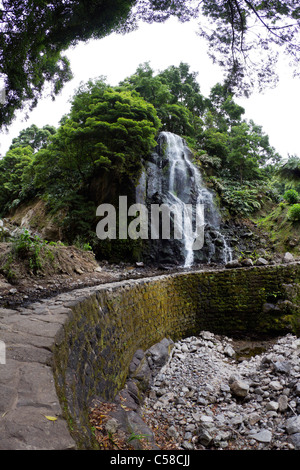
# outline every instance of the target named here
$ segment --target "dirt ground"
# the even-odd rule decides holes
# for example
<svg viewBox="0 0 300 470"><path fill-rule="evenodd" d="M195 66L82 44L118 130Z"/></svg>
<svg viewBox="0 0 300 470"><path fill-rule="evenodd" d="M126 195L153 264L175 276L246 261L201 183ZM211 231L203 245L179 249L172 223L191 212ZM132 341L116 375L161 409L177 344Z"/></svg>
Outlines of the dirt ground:
<svg viewBox="0 0 300 470"><path fill-rule="evenodd" d="M129 279L153 276L177 271L179 269L168 267L147 267L139 263L133 264L128 263L110 264L104 260L97 260L92 252L82 250L74 246L48 246L40 253L41 269L33 270L28 257L21 258L13 254L12 243L2 242L0 246L0 307L11 307L19 305L25 305L36 300L83 287Z"/></svg>

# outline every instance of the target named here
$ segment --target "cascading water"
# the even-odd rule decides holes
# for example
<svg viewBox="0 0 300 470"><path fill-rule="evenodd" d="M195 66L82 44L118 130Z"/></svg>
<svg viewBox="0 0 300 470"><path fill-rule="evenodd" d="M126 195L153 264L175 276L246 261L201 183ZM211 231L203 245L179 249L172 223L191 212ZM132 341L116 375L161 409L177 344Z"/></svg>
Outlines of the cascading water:
<svg viewBox="0 0 300 470"><path fill-rule="evenodd" d="M180 231L182 235L180 239L162 240L156 248L156 257L163 261L174 262L174 258L186 267L190 267L196 262L208 263L213 262L225 263L231 259L231 251L226 242L225 238L220 231L220 216L214 201L213 195L204 185L199 171L191 160L192 155L184 140L179 136L169 132L161 132L158 139L157 151L152 154L151 160L147 162L146 168L145 189L147 204L163 204L172 208L172 221L174 234ZM202 235L203 241L199 249L199 241Z"/></svg>

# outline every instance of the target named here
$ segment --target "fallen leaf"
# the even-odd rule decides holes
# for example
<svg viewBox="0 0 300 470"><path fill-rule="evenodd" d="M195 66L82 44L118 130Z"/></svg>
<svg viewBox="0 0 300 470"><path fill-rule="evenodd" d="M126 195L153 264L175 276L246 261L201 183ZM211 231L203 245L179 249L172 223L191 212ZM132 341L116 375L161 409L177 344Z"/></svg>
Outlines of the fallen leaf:
<svg viewBox="0 0 300 470"><path fill-rule="evenodd" d="M122 406L120 407L127 411L128 411L131 409L126 406L121 404L120 406Z"/></svg>
<svg viewBox="0 0 300 470"><path fill-rule="evenodd" d="M58 419L55 417L51 416L47 416L45 415L46 418L51 421L55 421Z"/></svg>

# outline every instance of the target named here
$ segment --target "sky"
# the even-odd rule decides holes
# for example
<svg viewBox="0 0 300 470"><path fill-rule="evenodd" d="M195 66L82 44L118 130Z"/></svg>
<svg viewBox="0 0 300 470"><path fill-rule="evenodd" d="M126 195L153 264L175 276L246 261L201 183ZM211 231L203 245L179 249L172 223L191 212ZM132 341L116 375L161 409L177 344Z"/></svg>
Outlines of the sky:
<svg viewBox="0 0 300 470"><path fill-rule="evenodd" d="M65 52L70 61L74 78L64 86L63 90L54 102L49 98L41 99L38 105L29 115L28 119L24 121L24 114L19 113L14 123L10 126L8 134L0 134L0 155L5 155L13 138L18 136L19 132L33 124L42 127L47 124L57 126L61 117L70 110L70 100L80 83L101 76L106 76L108 84L115 86L121 81L135 72L139 64L149 62L151 67L156 71L163 70L172 65L178 66L182 62L189 64L191 72L198 72L198 80L201 92L204 96L208 96L212 87L218 82L223 82L223 72L218 66L213 64L207 53L208 47L206 41L195 34L197 29L196 23L192 22L181 24L175 17L162 24L142 24L138 30L124 35L113 34L103 39L92 41L86 44L82 43ZM300 95L299 91L300 79L291 78L291 70L287 67L282 67L280 73L280 79L276 89L268 89L262 94L254 94L248 99L235 98L236 102L245 108L244 118L248 120L252 119L256 124L262 126L263 132L269 136L270 143L283 158L296 154L300 157L300 142L299 123Z"/></svg>

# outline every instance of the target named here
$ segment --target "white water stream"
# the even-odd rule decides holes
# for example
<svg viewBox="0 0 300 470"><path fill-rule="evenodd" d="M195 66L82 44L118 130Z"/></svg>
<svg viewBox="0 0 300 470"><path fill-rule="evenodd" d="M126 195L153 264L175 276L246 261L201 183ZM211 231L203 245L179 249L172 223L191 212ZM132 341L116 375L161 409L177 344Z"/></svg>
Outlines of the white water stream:
<svg viewBox="0 0 300 470"><path fill-rule="evenodd" d="M164 158L169 159L168 186L168 191L166 195L167 203L172 205L174 211L178 213L176 220L182 220L178 214L183 214L184 227L182 231L185 251L185 267L191 267L194 261L194 251L196 246L195 241L199 242L201 237L204 237L204 227L208 223L214 230L223 243L223 260L226 264L232 257L231 251L224 236L219 230L220 216L217 208L214 202L213 194L208 190L204 184L200 173L198 169L190 160L190 152L183 139L179 136L169 132L161 132L159 139L164 139ZM191 205L191 194L195 203L195 210L194 217L191 217L190 207Z"/></svg>

